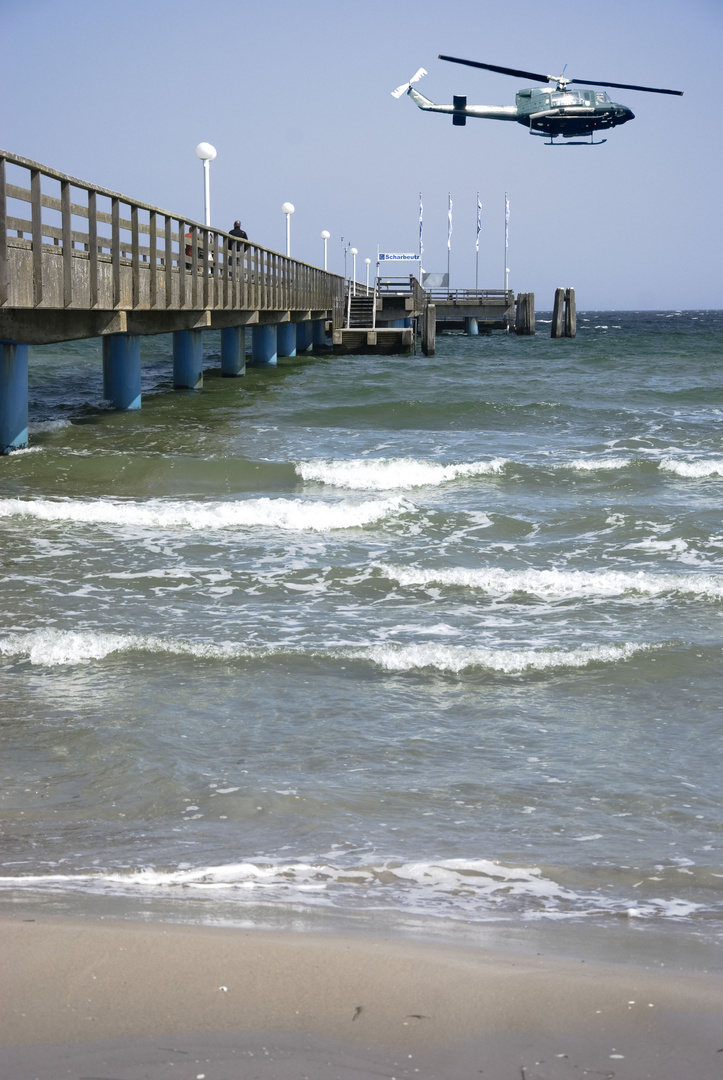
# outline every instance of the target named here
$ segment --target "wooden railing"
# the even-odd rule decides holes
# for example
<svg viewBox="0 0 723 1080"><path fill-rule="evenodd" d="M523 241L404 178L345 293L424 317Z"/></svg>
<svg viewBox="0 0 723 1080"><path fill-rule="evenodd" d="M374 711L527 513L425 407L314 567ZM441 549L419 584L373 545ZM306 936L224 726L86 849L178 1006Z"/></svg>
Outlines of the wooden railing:
<svg viewBox="0 0 723 1080"><path fill-rule="evenodd" d="M226 233L0 150L0 308L159 311L190 310L257 311L343 310L344 279L248 241L236 241Z"/></svg>
<svg viewBox="0 0 723 1080"><path fill-rule="evenodd" d="M455 289L435 288L426 290L426 294L432 302L447 301L458 301L463 303L486 302L514 302L514 292L502 289L498 290L490 289Z"/></svg>
<svg viewBox="0 0 723 1080"><path fill-rule="evenodd" d="M426 293L414 275L398 277L379 276L378 281L378 291L381 296L402 295L412 296L416 307L423 308L426 302Z"/></svg>

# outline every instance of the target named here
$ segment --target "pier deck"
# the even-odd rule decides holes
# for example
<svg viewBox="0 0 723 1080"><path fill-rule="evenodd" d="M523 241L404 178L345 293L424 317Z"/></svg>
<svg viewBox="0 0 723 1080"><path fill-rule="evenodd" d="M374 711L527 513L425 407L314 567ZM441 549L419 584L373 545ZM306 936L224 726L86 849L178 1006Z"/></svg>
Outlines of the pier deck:
<svg viewBox="0 0 723 1080"><path fill-rule="evenodd" d="M104 397L116 408L140 408L140 338L145 335L173 333L174 387L199 389L203 378L202 330L222 330L222 375L237 376L245 372L245 327L251 327L253 361L275 365L278 355L291 356L326 343L326 327L343 323L346 286L344 278L290 258L250 241L239 241L222 231L79 179L5 151L0 151L0 455L27 445L28 346L97 337L103 340Z"/></svg>

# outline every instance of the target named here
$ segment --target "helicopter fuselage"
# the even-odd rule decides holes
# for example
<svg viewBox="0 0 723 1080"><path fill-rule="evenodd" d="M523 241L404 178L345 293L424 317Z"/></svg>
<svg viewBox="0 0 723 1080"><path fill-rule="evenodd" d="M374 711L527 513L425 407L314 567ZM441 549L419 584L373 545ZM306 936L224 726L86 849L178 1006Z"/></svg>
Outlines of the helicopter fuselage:
<svg viewBox="0 0 723 1080"><path fill-rule="evenodd" d="M552 137L561 136L566 138L583 135L618 126L634 118L632 111L627 107L613 102L605 92L593 90L542 88L532 88L519 91L516 96L517 121L530 128L531 133Z"/></svg>
<svg viewBox="0 0 723 1080"><path fill-rule="evenodd" d="M455 97L452 105L440 105L432 102L410 86L407 93L421 110L451 113L455 125L464 125L468 117L515 121L529 128L532 134L553 138L559 136L571 138L618 126L634 118L634 114L628 107L613 102L604 91L541 87L525 89L517 92L515 106L489 106L467 105L466 97Z"/></svg>

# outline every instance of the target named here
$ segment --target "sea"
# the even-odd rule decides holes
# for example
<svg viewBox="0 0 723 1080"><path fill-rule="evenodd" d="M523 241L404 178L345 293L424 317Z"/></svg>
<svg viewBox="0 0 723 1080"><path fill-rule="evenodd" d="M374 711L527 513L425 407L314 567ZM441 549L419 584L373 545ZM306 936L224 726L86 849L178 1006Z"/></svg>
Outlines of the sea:
<svg viewBox="0 0 723 1080"><path fill-rule="evenodd" d="M219 335L206 331L203 390L173 391L171 336L142 339L143 409L116 413L103 401L101 346L96 339L30 349L30 446L0 459L0 911L84 914L278 929L400 934L456 942L596 937L617 958L639 955L723 970L723 311L592 311L579 314L576 339L551 339L549 314L538 314L536 336L440 334L435 356L305 355L222 379Z"/></svg>

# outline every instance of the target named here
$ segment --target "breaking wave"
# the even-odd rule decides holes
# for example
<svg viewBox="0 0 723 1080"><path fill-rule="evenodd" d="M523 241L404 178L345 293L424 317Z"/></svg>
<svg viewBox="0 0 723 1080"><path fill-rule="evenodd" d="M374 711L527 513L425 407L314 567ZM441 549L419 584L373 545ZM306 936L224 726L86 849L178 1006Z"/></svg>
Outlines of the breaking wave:
<svg viewBox="0 0 723 1080"><path fill-rule="evenodd" d="M513 910L528 918L566 918L605 913L640 918L662 917L685 918L700 910L701 905L674 897L636 898L635 907L625 895L612 896L595 890L584 892L565 887L537 867L507 866L491 859L461 859L398 861L342 866L330 861L293 861L270 863L244 861L222 865L164 871L151 868L114 873L110 872L30 875L0 877L0 891L37 889L47 892L81 892L97 894L230 901L239 904L279 903L317 907L394 911L407 915L443 917L478 922L506 916Z"/></svg>
<svg viewBox="0 0 723 1080"><path fill-rule="evenodd" d="M495 597L504 597L514 593L523 593L548 600L608 598L629 595L656 597L672 594L683 595L717 601L723 599L723 576L708 574L666 574L645 572L556 570L520 570L457 568L420 569L382 565L378 568L387 577L405 587L418 586L460 587L478 590Z"/></svg>
<svg viewBox="0 0 723 1080"><path fill-rule="evenodd" d="M131 527L151 529L186 529L202 531L236 528L264 527L295 531L323 531L368 526L390 516L414 511L414 507L401 497L378 500L329 502L267 497L254 499L210 502L151 499L144 502L107 499L93 500L4 499L0 501L0 519L21 516L51 523L71 522L109 527Z"/></svg>
<svg viewBox="0 0 723 1080"><path fill-rule="evenodd" d="M460 478L499 474L507 463L507 459L503 458L467 463L443 464L408 457L385 459L350 459L300 462L294 467L302 479L354 490L384 491L433 485L437 486Z"/></svg>
<svg viewBox="0 0 723 1080"><path fill-rule="evenodd" d="M162 636L43 629L21 633L10 633L0 639L0 656L50 667L99 661L113 655L140 651L161 655L192 657L200 661L260 661L288 658L346 662L353 660L369 663L388 672L400 672L429 669L443 673L457 674L477 669L500 674L516 674L580 668L599 663L610 664L628 660L653 646L628 643L582 646L571 649L540 649L507 647L451 646L434 642L402 645L392 644L298 649L268 646L251 648L232 642L196 642Z"/></svg>
<svg viewBox="0 0 723 1080"><path fill-rule="evenodd" d="M665 458L660 461L660 470L674 474L684 478L690 478L694 479L715 476L723 476L723 459L703 459L682 461L669 458Z"/></svg>

